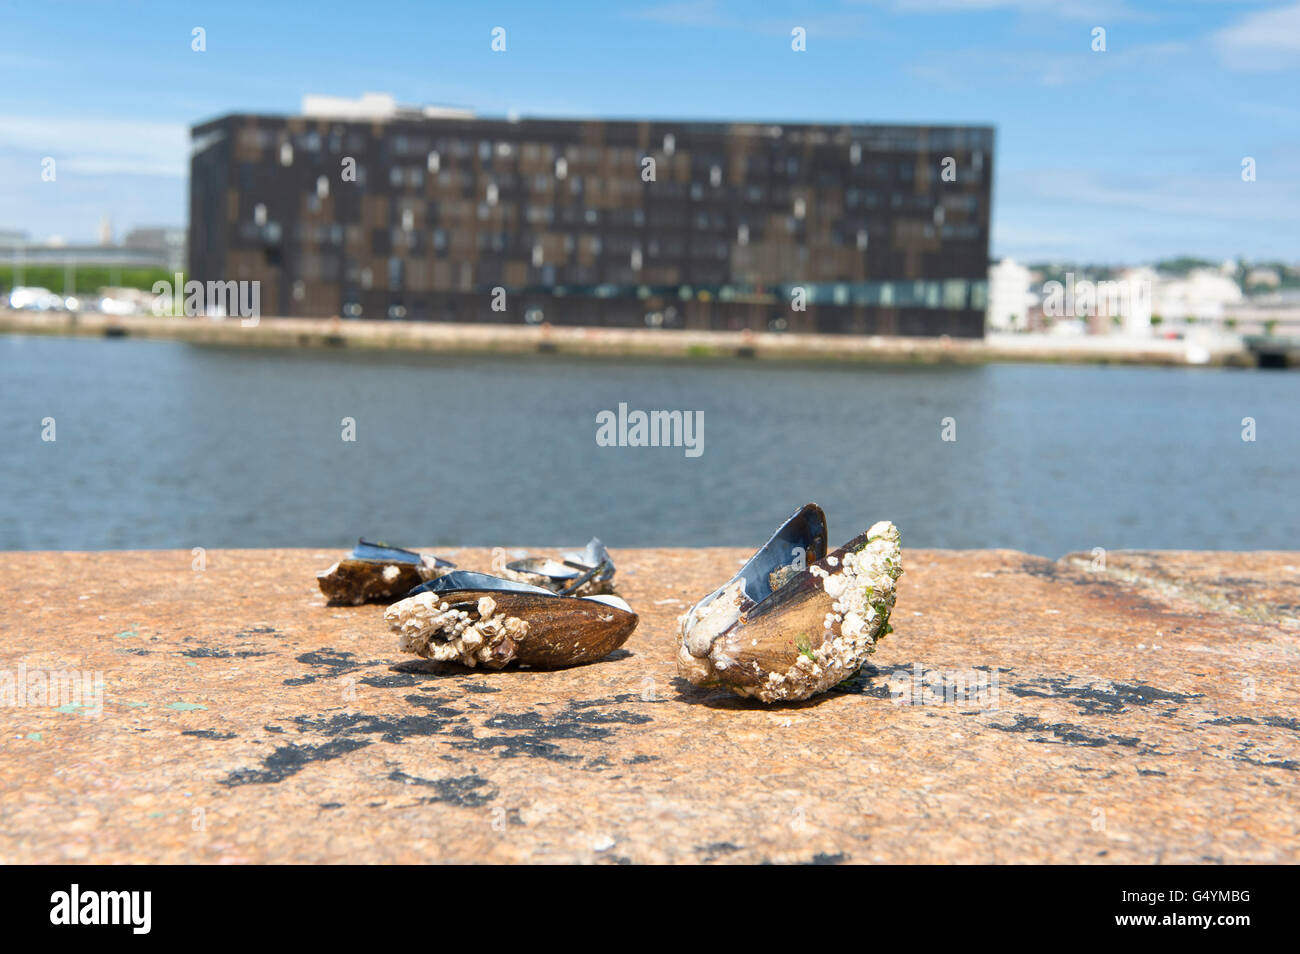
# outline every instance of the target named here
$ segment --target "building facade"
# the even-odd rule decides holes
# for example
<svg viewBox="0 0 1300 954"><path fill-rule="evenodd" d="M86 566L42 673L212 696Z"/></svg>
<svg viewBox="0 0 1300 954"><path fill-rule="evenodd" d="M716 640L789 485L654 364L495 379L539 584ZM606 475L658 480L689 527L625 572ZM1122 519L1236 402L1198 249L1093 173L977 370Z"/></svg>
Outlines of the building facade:
<svg viewBox="0 0 1300 954"><path fill-rule="evenodd" d="M189 245L191 277L201 281L258 280L265 316L306 316L874 334L981 336L985 319L993 142L992 128L476 118L467 114L400 109L382 101L372 116L326 103L299 117L230 115L193 127Z"/></svg>

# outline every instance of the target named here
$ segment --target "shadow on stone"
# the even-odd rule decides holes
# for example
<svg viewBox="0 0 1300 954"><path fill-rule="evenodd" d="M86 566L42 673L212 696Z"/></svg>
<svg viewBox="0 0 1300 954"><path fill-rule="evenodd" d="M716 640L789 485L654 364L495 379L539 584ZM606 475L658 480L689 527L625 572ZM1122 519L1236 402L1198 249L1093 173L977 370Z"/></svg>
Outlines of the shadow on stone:
<svg viewBox="0 0 1300 954"><path fill-rule="evenodd" d="M382 677L368 684L378 685L381 680L396 680L401 677L411 677L412 681L393 682L392 685L410 686L425 678L439 678L463 676L508 677L521 673L559 671L601 665L634 657L634 653L621 647L598 661L553 669L522 668L512 665L502 669L472 668L453 662L443 662L426 659L413 659L394 664L389 667L390 671L400 676Z"/></svg>
<svg viewBox="0 0 1300 954"><path fill-rule="evenodd" d="M840 694L832 690L805 700L792 702L765 703L758 700L740 696L725 688L698 686L679 676L673 678L673 686L680 701L716 709L769 711L786 710L796 710L813 708Z"/></svg>

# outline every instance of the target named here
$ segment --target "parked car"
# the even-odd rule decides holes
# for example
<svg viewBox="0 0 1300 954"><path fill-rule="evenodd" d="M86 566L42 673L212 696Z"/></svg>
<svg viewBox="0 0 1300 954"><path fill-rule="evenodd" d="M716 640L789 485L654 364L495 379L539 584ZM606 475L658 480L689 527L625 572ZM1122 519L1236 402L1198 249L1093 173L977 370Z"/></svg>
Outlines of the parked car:
<svg viewBox="0 0 1300 954"><path fill-rule="evenodd" d="M16 286L11 290L8 301L9 307L16 310L29 310L44 311L59 310L63 308L64 302L62 297L45 288L30 286Z"/></svg>

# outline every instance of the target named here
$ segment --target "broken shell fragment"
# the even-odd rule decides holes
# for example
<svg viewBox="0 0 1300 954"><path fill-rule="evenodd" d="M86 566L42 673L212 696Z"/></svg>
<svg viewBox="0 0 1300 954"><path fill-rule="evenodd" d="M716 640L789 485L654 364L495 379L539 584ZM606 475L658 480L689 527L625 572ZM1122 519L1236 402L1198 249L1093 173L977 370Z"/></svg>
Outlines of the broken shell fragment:
<svg viewBox="0 0 1300 954"><path fill-rule="evenodd" d="M385 611L385 619L400 636L400 649L424 658L498 670L512 664L537 668L557 668L600 660L624 643L638 624L638 617L620 597L609 595L581 597L560 596L545 587L470 571L456 570L421 585Z"/></svg>
<svg viewBox="0 0 1300 954"><path fill-rule="evenodd" d="M700 601L683 618L677 662L680 674L699 685L722 685L739 694L769 703L802 700L828 689L856 673L880 639L891 631L888 621L895 602L895 582L902 573L900 533L892 523L881 521L831 554L826 552L826 519L820 507L810 503L796 512L729 582Z"/></svg>
<svg viewBox="0 0 1300 954"><path fill-rule="evenodd" d="M520 559L507 564L501 572L501 578L540 586L563 595L586 596L613 592L614 563L603 543L594 536L583 551L562 553L560 561L539 557Z"/></svg>
<svg viewBox="0 0 1300 954"><path fill-rule="evenodd" d="M423 582L434 579L454 569L454 564L437 557L360 539L356 547L348 556L316 575L320 589L331 603L357 605L364 603L391 600L406 593Z"/></svg>

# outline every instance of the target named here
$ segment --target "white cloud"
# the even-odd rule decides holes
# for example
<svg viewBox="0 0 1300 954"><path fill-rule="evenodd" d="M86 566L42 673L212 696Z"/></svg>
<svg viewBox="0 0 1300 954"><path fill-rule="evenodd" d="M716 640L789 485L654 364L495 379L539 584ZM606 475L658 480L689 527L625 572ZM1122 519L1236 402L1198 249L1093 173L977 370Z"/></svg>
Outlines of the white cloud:
<svg viewBox="0 0 1300 954"><path fill-rule="evenodd" d="M1300 217L1300 191L1289 178L1284 181L1245 183L1240 176L1240 166L1226 165L1221 176L1152 174L1141 176L1118 177L1071 170L1044 170L1000 175L998 187L1009 200L1029 198L1037 202L1047 201L1060 206L1085 206L1122 210L1131 219L1136 212L1173 218L1183 216L1224 221L1291 223Z"/></svg>
<svg viewBox="0 0 1300 954"><path fill-rule="evenodd" d="M991 86L1014 87L1029 83L1050 87L1088 82L1107 75L1125 74L1146 67L1158 67L1188 53L1190 49L1186 44L1175 41L1145 44L1108 52L1104 55L1087 52L1086 35L1079 51L1071 53L991 49L957 51L914 60L905 67L906 72L915 78L954 90L968 89L974 76Z"/></svg>
<svg viewBox="0 0 1300 954"><path fill-rule="evenodd" d="M1241 254L1249 258L1292 260L1295 256L1294 223L1300 216L1300 181L1288 170L1265 164L1259 182L1243 183L1236 163L1226 163L1220 173L1208 174L1162 172L1157 168L1102 172L1074 169L1001 169L997 175L991 253L1028 260L1054 259L1102 262L1139 262L1180 254L1219 258Z"/></svg>
<svg viewBox="0 0 1300 954"><path fill-rule="evenodd" d="M189 131L186 125L179 123L101 119L52 118L43 116L0 115L0 150L12 156L24 153L40 157L53 156L58 161L60 172L94 175L137 175L185 178L188 174Z"/></svg>
<svg viewBox="0 0 1300 954"><path fill-rule="evenodd" d="M1286 6L1251 13L1239 22L1216 33L1212 39L1224 63L1235 69L1268 71L1300 68L1300 2Z"/></svg>

